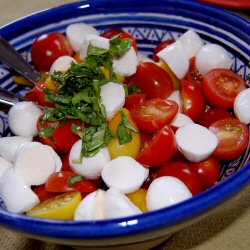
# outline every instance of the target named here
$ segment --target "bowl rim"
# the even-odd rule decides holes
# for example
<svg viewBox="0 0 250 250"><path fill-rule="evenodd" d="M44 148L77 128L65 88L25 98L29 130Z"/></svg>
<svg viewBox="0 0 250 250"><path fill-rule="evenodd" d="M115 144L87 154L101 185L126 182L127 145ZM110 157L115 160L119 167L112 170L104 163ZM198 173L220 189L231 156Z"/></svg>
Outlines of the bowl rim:
<svg viewBox="0 0 250 250"><path fill-rule="evenodd" d="M250 162L232 176L223 181L204 192L176 205L166 208L136 216L109 220L97 221L59 221L29 217L24 215L13 214L6 211L0 210L0 225L34 235L56 238L81 239L88 239L112 237L124 236L156 230L166 227L173 230L176 226L189 221L195 217L207 213L243 189L250 181ZM52 13L62 14L84 6L90 8L102 8L107 4L111 5L115 8L120 8L130 4L135 4L134 0L110 0L105 3L101 0L87 0L68 4L40 11L17 20L0 28L0 34L11 39L11 34L17 32L18 28L25 29L31 25L31 20L35 21L47 16L52 17ZM182 6L188 6L197 11L206 11L207 14L218 14L222 19L230 24L240 28L244 27L250 29L250 22L244 18L240 17L225 10L194 1L188 2L184 0L158 0L158 5L170 4L175 7ZM137 0L136 4L144 5L151 2L150 0ZM247 37L250 42L250 34Z"/></svg>

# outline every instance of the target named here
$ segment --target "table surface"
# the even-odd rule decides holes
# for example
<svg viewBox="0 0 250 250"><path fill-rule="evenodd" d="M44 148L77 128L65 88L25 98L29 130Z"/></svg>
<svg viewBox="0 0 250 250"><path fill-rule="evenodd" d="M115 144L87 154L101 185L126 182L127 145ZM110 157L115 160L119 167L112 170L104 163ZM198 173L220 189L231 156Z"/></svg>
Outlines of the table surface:
<svg viewBox="0 0 250 250"><path fill-rule="evenodd" d="M250 187L248 187L235 199L224 207L203 220L177 233L162 245L155 248L155 249L160 250L170 249L179 250L187 249L194 250L208 250L212 249L243 250L250 249L250 239L249 235L250 229ZM51 0L47 1L35 0L0 0L0 26L16 19L37 11L66 3L75 2L68 0ZM0 248L4 250L10 250L17 249L21 250L30 249L57 250L68 250L72 248L65 246L61 246L36 240L28 239L17 233L0 228ZM246 17L250 17L250 11L238 12L238 13Z"/></svg>

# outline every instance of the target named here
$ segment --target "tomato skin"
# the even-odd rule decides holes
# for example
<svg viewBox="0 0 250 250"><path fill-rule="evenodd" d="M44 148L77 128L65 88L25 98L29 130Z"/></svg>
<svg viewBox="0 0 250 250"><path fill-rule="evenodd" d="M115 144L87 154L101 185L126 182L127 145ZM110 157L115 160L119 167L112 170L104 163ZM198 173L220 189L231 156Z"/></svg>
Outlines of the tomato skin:
<svg viewBox="0 0 250 250"><path fill-rule="evenodd" d="M189 164L194 171L196 172L199 177L201 181L201 183L204 189L206 189L214 185L218 179L220 174L220 162L215 157L211 156L209 158L203 161L196 163L191 163Z"/></svg>
<svg viewBox="0 0 250 250"><path fill-rule="evenodd" d="M110 29L101 34L101 36L106 38L111 39L115 37L116 36L120 35L121 39L126 39L128 38L132 40L132 45L137 53L138 49L138 48L136 40L132 35L126 32L119 28L113 28L111 29Z"/></svg>
<svg viewBox="0 0 250 250"><path fill-rule="evenodd" d="M145 144L144 148L141 149L137 158L137 161L146 166L147 167L156 167L160 166L168 161L173 157L177 150L177 145L174 133L170 127L166 125L160 130L155 134L149 143Z"/></svg>
<svg viewBox="0 0 250 250"><path fill-rule="evenodd" d="M155 178L157 178L163 176L170 176L175 177L182 181L187 187L193 195L195 195L199 193L203 190L201 182L198 175L197 174L187 163L179 162L171 162L167 163L159 169L156 173Z"/></svg>
<svg viewBox="0 0 250 250"><path fill-rule="evenodd" d="M126 98L125 102L124 107L130 110L130 109L136 105L145 101L146 99L146 95L143 93L132 93L134 94L129 94Z"/></svg>
<svg viewBox="0 0 250 250"><path fill-rule="evenodd" d="M198 85L189 81L183 80L181 82L181 95L183 106L183 113L188 116L195 122L197 121L204 115L206 107L206 101L201 89Z"/></svg>
<svg viewBox="0 0 250 250"><path fill-rule="evenodd" d="M89 193L94 191L98 188L89 180L85 180L69 185L68 182L70 177L78 176L79 175L71 171L62 171L60 172L56 172L51 175L47 180L45 184L45 190L48 192L62 193L63 192L73 192L78 191L82 193Z"/></svg>
<svg viewBox="0 0 250 250"><path fill-rule="evenodd" d="M189 69L184 79L191 82L199 85L200 86L202 85L203 77L201 73L200 74L195 64L195 57L191 57L193 58L190 58L189 63Z"/></svg>
<svg viewBox="0 0 250 250"><path fill-rule="evenodd" d="M160 60L160 59L157 55L158 51L159 52L169 45L175 42L174 40L169 40L171 39L163 41L162 42L158 44L154 50L153 55L153 59L155 62L159 62Z"/></svg>
<svg viewBox="0 0 250 250"><path fill-rule="evenodd" d="M61 155L62 166L61 171L71 171L71 168L69 162L69 153L66 154L62 156Z"/></svg>
<svg viewBox="0 0 250 250"><path fill-rule="evenodd" d="M131 109L131 113L132 117L136 123L139 128L139 130L145 133L154 133L160 129L165 125L170 123L177 113L179 107L177 103L173 101L156 98L157 99L151 99L144 102L135 106Z"/></svg>
<svg viewBox="0 0 250 250"><path fill-rule="evenodd" d="M42 202L52 198L56 196L57 194L50 192L46 191L45 188L45 184L42 185L38 186L36 186L33 190L34 192L38 197L41 203Z"/></svg>
<svg viewBox="0 0 250 250"><path fill-rule="evenodd" d="M217 136L218 140L218 144L213 154L216 158L223 160L233 160L240 156L245 150L247 147L249 139L249 133L247 125L241 122L236 118L225 118L227 119L220 120L215 122L210 125L209 130L215 134Z"/></svg>
<svg viewBox="0 0 250 250"><path fill-rule="evenodd" d="M243 78L231 70L223 69L215 69L210 71L205 75L203 77L203 84L202 82L203 91L208 101L212 106L224 108L228 109L233 108L234 101L236 97L240 92L246 88L246 84Z"/></svg>
<svg viewBox="0 0 250 250"><path fill-rule="evenodd" d="M73 50L67 38L64 34L57 32L56 33L44 34L38 37L34 42L31 49L31 54L32 60L35 65L36 68L40 71L45 71L43 72L49 71L52 64L55 60L61 56L67 55L72 56L73 54Z"/></svg>
<svg viewBox="0 0 250 250"><path fill-rule="evenodd" d="M208 109L199 121L199 124L208 128L213 122L223 119L227 118L231 118L232 116L232 114L227 110L222 108L218 108L212 107Z"/></svg>
<svg viewBox="0 0 250 250"><path fill-rule="evenodd" d="M140 64L137 68L137 72L131 77L130 81L133 83L145 93L147 99L158 98L165 99L173 92L174 88L172 80L168 73L166 71L156 64L151 62L145 62Z"/></svg>

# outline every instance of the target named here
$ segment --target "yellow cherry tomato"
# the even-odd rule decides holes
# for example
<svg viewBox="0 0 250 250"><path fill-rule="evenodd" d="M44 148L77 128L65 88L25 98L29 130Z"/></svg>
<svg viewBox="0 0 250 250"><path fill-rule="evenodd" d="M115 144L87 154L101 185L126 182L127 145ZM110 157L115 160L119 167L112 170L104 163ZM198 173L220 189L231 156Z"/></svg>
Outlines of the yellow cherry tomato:
<svg viewBox="0 0 250 250"><path fill-rule="evenodd" d="M43 202L38 205L26 213L29 216L43 218L51 219L66 220L72 220L74 217L74 213L77 207L81 201L81 193L79 192L73 192L71 193L67 193L59 195Z"/></svg>
<svg viewBox="0 0 250 250"><path fill-rule="evenodd" d="M128 194L127 195L127 196L136 206L140 208L142 212L147 212L146 199L147 190L141 188L136 191L132 193Z"/></svg>
<svg viewBox="0 0 250 250"><path fill-rule="evenodd" d="M44 84L45 88L49 89L55 92L57 91L58 87L58 83L52 80L51 77L52 76L48 76L44 82Z"/></svg>
<svg viewBox="0 0 250 250"><path fill-rule="evenodd" d="M158 66L159 66L165 70L169 75L171 78L173 82L174 90L176 90L180 89L180 81L175 75L172 71L167 64L162 61L161 60L158 64L157 62Z"/></svg>
<svg viewBox="0 0 250 250"><path fill-rule="evenodd" d="M110 77L109 70L107 68L103 68L103 66L101 69L104 75L109 79L110 79ZM116 74L116 77L119 82L123 83L125 79L125 77L118 74Z"/></svg>
<svg viewBox="0 0 250 250"><path fill-rule="evenodd" d="M132 139L130 142L120 145L119 142L118 138L114 138L109 142L108 146L110 153L112 159L113 159L119 156L129 156L133 158L136 158L139 152L140 148L140 134L141 133L137 132L130 131L127 129L128 132L132 134ZM116 135L117 128L122 121L122 117L119 111L115 116L109 123L109 127L112 133ZM138 130L138 129L135 123L132 118L128 109L123 108L122 110L121 110L127 118L130 123Z"/></svg>

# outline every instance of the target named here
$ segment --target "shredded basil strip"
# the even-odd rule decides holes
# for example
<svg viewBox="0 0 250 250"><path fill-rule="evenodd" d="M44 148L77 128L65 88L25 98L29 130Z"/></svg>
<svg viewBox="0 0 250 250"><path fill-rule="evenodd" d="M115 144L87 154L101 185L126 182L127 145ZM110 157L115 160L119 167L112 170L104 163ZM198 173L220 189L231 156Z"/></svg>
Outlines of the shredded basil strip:
<svg viewBox="0 0 250 250"><path fill-rule="evenodd" d="M52 127L43 127L45 128L41 128L40 131L40 136L44 138L48 138L53 136L54 130L54 128Z"/></svg>
<svg viewBox="0 0 250 250"><path fill-rule="evenodd" d="M84 180L84 177L82 176L70 176L68 180L68 185L70 186L76 183L80 182Z"/></svg>

